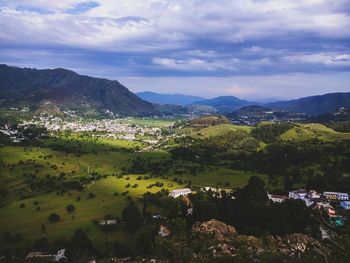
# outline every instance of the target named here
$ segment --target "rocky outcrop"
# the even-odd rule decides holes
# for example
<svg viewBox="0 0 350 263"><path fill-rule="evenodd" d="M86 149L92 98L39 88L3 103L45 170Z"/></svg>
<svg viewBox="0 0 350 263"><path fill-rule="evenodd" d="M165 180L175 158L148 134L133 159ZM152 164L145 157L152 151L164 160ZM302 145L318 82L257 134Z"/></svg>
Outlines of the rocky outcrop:
<svg viewBox="0 0 350 263"><path fill-rule="evenodd" d="M262 256L279 257L284 259L293 258L309 258L313 260L326 258L329 254L329 251L317 240L308 235L297 233L287 235L282 237L280 236L270 236L258 238L258 237L242 235L238 235L235 228L220 221L214 219L209 221L201 223L199 222L195 223L192 228L192 237L195 244L200 244L201 249L196 255L196 259L213 259L223 257L234 257L239 258L243 255L250 260L259 262Z"/></svg>
<svg viewBox="0 0 350 263"><path fill-rule="evenodd" d="M223 241L228 239L232 239L236 234L237 232L235 228L233 226L225 224L226 223L213 219L212 220L205 222L202 223L198 222L193 225L192 229L192 233L197 234L206 234L213 235L216 240Z"/></svg>
<svg viewBox="0 0 350 263"><path fill-rule="evenodd" d="M317 240L307 235L298 233L294 233L281 238L282 237L272 237L276 242L276 250L283 254L290 256L300 256L306 253L310 253L317 254L321 256L326 256L328 253L327 249L323 247L321 243Z"/></svg>

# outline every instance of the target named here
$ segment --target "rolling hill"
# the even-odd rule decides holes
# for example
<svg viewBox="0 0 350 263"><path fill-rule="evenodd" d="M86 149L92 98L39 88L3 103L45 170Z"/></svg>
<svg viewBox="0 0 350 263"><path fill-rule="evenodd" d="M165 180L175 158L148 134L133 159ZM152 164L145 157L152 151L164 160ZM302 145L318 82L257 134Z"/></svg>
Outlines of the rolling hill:
<svg viewBox="0 0 350 263"><path fill-rule="evenodd" d="M301 141L316 139L325 141L344 140L350 140L350 133L344 133L338 132L321 124L315 123L305 124L297 125L291 129L287 130L287 131L280 135L280 139L284 140Z"/></svg>
<svg viewBox="0 0 350 263"><path fill-rule="evenodd" d="M117 115L128 116L140 116L149 115L157 112L154 105L141 99L118 82L105 79L89 77L80 75L72 71L60 68L56 69L46 69L42 70L26 68L21 68L4 65L0 65L0 107L8 107L27 106L32 110L36 110L46 104L52 104L57 106L62 110L73 110L79 115L88 115L97 116L102 114L113 113Z"/></svg>
<svg viewBox="0 0 350 263"><path fill-rule="evenodd" d="M202 100L194 102L189 106L197 105L201 105L210 106L216 109L218 112L225 113L231 112L239 109L239 108L247 106L256 104L257 103L246 101L247 100L242 100L236 97L232 96L222 96L211 99Z"/></svg>

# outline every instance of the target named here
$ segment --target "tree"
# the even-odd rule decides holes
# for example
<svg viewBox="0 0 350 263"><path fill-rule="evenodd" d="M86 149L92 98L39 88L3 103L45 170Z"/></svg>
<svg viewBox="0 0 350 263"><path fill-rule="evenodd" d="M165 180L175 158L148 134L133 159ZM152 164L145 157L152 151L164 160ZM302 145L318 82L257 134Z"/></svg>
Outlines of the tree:
<svg viewBox="0 0 350 263"><path fill-rule="evenodd" d="M95 251L91 241L86 234L82 229L76 229L73 236L70 240L67 256L73 259L79 255L86 254L91 254Z"/></svg>
<svg viewBox="0 0 350 263"><path fill-rule="evenodd" d="M11 243L13 241L13 237L11 233L9 231L5 231L7 232L4 232L3 237L3 241L6 243Z"/></svg>
<svg viewBox="0 0 350 263"><path fill-rule="evenodd" d="M60 220L60 216L58 214L54 213L53 213L49 215L48 220L51 222L59 222Z"/></svg>
<svg viewBox="0 0 350 263"><path fill-rule="evenodd" d="M155 238L157 234L157 230L155 227L151 226L152 227L147 227L143 229L141 233L136 237L135 243L137 250L138 254L149 254L153 252L155 244Z"/></svg>
<svg viewBox="0 0 350 263"><path fill-rule="evenodd" d="M74 212L75 208L75 206L71 204L70 204L68 205L67 205L66 209L68 213L70 213Z"/></svg>
<svg viewBox="0 0 350 263"><path fill-rule="evenodd" d="M265 205L268 199L267 194L265 187L265 182L260 178L256 176L252 176L249 180L248 185L247 185L243 188L236 191L235 195L237 199L238 200L246 203L247 202L252 203L258 205Z"/></svg>
<svg viewBox="0 0 350 263"><path fill-rule="evenodd" d="M218 209L217 205L213 202L212 202L205 200L199 200L193 204L194 218L195 221L201 221L201 222L209 220L216 218L217 220L218 216Z"/></svg>
<svg viewBox="0 0 350 263"><path fill-rule="evenodd" d="M39 250L48 250L49 248L49 242L47 238L46 237L42 237L42 238L37 239L34 241L33 248Z"/></svg>
<svg viewBox="0 0 350 263"><path fill-rule="evenodd" d="M20 233L15 233L13 237L14 241L17 243L18 243L22 242L23 238L22 234Z"/></svg>
<svg viewBox="0 0 350 263"><path fill-rule="evenodd" d="M141 217L141 213L136 205L137 204L131 203L122 211L122 217L125 223L127 228L130 232L135 229L139 227L142 221Z"/></svg>

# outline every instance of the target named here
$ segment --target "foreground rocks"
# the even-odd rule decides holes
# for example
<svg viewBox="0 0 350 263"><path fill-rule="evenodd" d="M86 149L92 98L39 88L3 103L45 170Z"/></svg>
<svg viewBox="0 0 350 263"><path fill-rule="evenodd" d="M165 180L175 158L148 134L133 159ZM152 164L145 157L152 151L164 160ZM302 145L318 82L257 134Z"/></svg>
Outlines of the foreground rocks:
<svg viewBox="0 0 350 263"><path fill-rule="evenodd" d="M196 222L192 228L192 234L194 241L203 242L203 250L196 254L197 260L201 259L205 261L211 258L232 257L239 259L256 262L265 262L266 258L273 257L278 257L283 262L288 262L288 258L307 258L311 262L323 262L319 259L325 259L329 254L328 250L317 240L307 235L298 233L287 235L283 237L277 236L268 236L263 238L259 238L252 236L238 235L234 227L217 220L212 220L202 223ZM206 242L202 241L207 238Z"/></svg>
<svg viewBox="0 0 350 263"><path fill-rule="evenodd" d="M158 263L169 262L234 262L240 263L261 262L277 262L281 263L298 262L316 263L327 262L327 257L330 255L328 249L323 246L319 241L305 234L296 233L284 236L267 236L258 238L254 236L239 235L234 227L214 219L203 223L198 222L193 225L190 233L186 232L178 233L174 232L170 238L157 238L155 254L163 255L163 258L154 258L151 256L148 258L139 258L133 259L129 258L123 259L114 259L114 262L127 263L131 262L135 263L148 262Z"/></svg>
<svg viewBox="0 0 350 263"><path fill-rule="evenodd" d="M222 241L233 238L237 233L236 229L232 226L228 225L223 222L213 219L212 220L205 222L202 223L198 222L193 225L192 229L192 233L203 234L209 234L213 235L216 240Z"/></svg>

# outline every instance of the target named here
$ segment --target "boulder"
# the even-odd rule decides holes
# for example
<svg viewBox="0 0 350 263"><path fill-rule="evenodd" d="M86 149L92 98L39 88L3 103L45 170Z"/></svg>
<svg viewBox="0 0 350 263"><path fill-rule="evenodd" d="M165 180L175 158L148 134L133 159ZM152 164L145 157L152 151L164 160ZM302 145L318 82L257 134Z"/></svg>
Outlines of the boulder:
<svg viewBox="0 0 350 263"><path fill-rule="evenodd" d="M224 240L229 239L235 236L237 232L235 228L233 226L225 224L226 223L213 219L212 220L204 222L203 223L197 222L193 225L192 229L192 233L205 234L210 234L214 236L216 240Z"/></svg>

